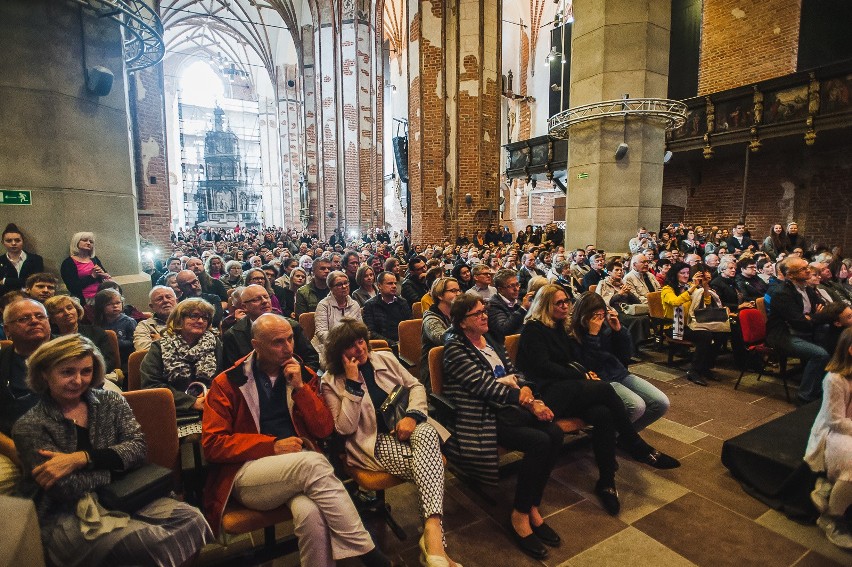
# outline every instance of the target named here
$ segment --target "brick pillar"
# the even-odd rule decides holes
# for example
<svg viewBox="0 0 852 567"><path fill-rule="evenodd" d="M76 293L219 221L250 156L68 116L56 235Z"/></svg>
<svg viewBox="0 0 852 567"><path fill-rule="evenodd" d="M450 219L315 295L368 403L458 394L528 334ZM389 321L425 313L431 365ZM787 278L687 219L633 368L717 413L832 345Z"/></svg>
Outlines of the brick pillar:
<svg viewBox="0 0 852 567"><path fill-rule="evenodd" d="M460 231L471 232L499 219L499 101L501 4L484 0L421 0L409 4L409 78L409 170L412 199L412 229L415 242L453 237Z"/></svg>
<svg viewBox="0 0 852 567"><path fill-rule="evenodd" d="M301 78L296 64L281 65L278 70L279 124L280 131L282 200L284 227L301 227L300 215L299 174L303 172L305 162L306 140L304 133L304 125L303 102L301 98Z"/></svg>

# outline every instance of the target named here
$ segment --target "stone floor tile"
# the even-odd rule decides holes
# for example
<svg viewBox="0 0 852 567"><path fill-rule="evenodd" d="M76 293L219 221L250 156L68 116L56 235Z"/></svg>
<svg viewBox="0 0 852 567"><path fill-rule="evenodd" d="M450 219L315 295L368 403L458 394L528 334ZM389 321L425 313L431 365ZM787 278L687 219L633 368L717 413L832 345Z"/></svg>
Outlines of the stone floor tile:
<svg viewBox="0 0 852 567"><path fill-rule="evenodd" d="M756 519L757 523L787 538L811 549L813 554L817 554L817 558L822 557L831 559L841 565L852 565L852 551L846 551L834 545L827 540L821 529L814 524L807 525L795 522L786 517L783 513L771 509Z"/></svg>
<svg viewBox="0 0 852 567"><path fill-rule="evenodd" d="M588 549L559 565L559 567L623 567L627 565L653 565L657 567L688 567L696 565L634 527L628 527L609 538Z"/></svg>
<svg viewBox="0 0 852 567"><path fill-rule="evenodd" d="M667 436L686 444L690 444L706 436L708 433L681 424L664 417L649 425L647 429Z"/></svg>

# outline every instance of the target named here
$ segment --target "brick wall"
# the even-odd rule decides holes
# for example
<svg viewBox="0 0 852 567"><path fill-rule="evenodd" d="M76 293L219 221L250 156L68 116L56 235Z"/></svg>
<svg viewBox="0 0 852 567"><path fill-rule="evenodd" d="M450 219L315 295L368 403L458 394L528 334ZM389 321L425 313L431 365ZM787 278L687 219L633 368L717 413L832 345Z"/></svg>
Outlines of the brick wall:
<svg viewBox="0 0 852 567"><path fill-rule="evenodd" d="M133 117L134 152L138 201L139 230L142 237L150 241L163 250L170 249L171 210L170 205L169 174L166 159L164 89L162 65L156 65L132 74L129 79L130 87L129 91L130 107Z"/></svg>
<svg viewBox="0 0 852 567"><path fill-rule="evenodd" d="M755 239L764 239L773 223L796 221L801 231L812 240L830 245L840 244L848 252L852 249L852 142L832 148L820 147L819 143L810 149L804 144L775 149L766 144L764 149L750 157L747 194L746 223ZM734 156L694 162L692 175L678 159L666 167L663 188L663 223L674 222L731 227L739 218L742 194L744 155L740 153Z"/></svg>
<svg viewBox="0 0 852 567"><path fill-rule="evenodd" d="M698 94L707 94L788 74L796 70L797 52L801 6L801 0L704 0Z"/></svg>

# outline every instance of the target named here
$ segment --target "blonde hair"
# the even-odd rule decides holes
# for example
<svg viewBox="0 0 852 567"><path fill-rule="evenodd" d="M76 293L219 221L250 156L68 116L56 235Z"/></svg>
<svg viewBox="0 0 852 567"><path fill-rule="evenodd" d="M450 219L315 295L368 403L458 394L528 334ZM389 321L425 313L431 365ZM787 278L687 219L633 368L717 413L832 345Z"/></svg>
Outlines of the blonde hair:
<svg viewBox="0 0 852 567"><path fill-rule="evenodd" d="M90 258L91 257L95 257L95 249L94 245L95 241L94 233L86 231L82 231L74 234L71 239L70 246L70 254L73 256L78 255L80 250L78 245L80 240L84 238L91 239L93 244Z"/></svg>
<svg viewBox="0 0 852 567"><path fill-rule="evenodd" d="M93 376L88 388L99 388L104 384L105 374L105 364L102 354L92 341L79 334L70 334L52 340L40 346L29 358L27 362L28 371L27 376L27 386L38 395L45 395L49 390L48 374L58 365L69 360L75 360L88 356L92 356L93 368Z"/></svg>
<svg viewBox="0 0 852 567"><path fill-rule="evenodd" d="M528 283L527 289L527 293L531 293L535 294L543 287L549 283L546 277L537 275L531 278Z"/></svg>
<svg viewBox="0 0 852 567"><path fill-rule="evenodd" d="M60 296L54 296L44 301L44 305L49 316L52 317L57 314L62 310L66 303L71 303L75 307L78 317L78 321L83 319L84 314L84 310L77 298L72 296L58 295Z"/></svg>
<svg viewBox="0 0 852 567"><path fill-rule="evenodd" d="M443 294L444 294L448 283L455 282L458 286L459 284L457 279L453 277L442 277L435 280L432 285L429 293L435 303L439 303Z"/></svg>
<svg viewBox="0 0 852 567"><path fill-rule="evenodd" d="M568 318L559 323L551 317L551 312L554 302L554 298L557 293L561 292L568 297L561 285L553 284L546 284L539 289L531 303L530 308L525 318L525 322L532 321L538 321L550 328L556 328L558 325L567 331L568 327Z"/></svg>
<svg viewBox="0 0 852 567"><path fill-rule="evenodd" d="M209 316L208 325L208 329L211 327L213 318L215 314L215 309L209 302L202 298L188 298L179 302L169 316L166 323L166 332L175 335L179 334L182 330L182 325L184 317L189 313L195 310L201 311Z"/></svg>

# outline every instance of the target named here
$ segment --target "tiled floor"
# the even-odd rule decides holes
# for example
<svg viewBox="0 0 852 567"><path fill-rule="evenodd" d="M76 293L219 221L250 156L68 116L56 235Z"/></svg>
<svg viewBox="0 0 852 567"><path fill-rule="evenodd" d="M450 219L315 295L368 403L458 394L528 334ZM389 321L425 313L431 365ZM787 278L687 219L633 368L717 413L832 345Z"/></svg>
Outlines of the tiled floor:
<svg viewBox="0 0 852 567"><path fill-rule="evenodd" d="M795 409L785 400L782 385L764 377L759 383L753 375L746 376L737 392L733 388L738 372L723 369L729 360L720 360L722 382L711 382L707 389L685 381L682 371L664 366L661 354L644 352L644 362L631 367L634 372L649 379L669 396L672 405L668 415L642 434L649 443L681 460L681 468L663 472L621 457L617 480L623 510L614 518L604 512L592 492L597 475L588 441L581 438L569 444L546 490L542 511L550 525L562 535L563 543L544 562L533 561L515 548L507 532L507 524L516 476L509 474L493 493L497 503L489 503L454 478L448 478L445 501L445 524L449 554L466 567L565 566L575 567L699 566L852 566L852 555L830 544L816 526L799 525L747 495L719 461L723 441ZM410 535L404 542L397 539L382 523L367 522L378 544L397 562L418 566L418 527L415 488L408 483L387 492L397 520ZM210 548L202 556L202 563L221 562L223 550ZM276 567L299 564L295 554L267 563ZM360 563L346 560L342 565L353 566Z"/></svg>

